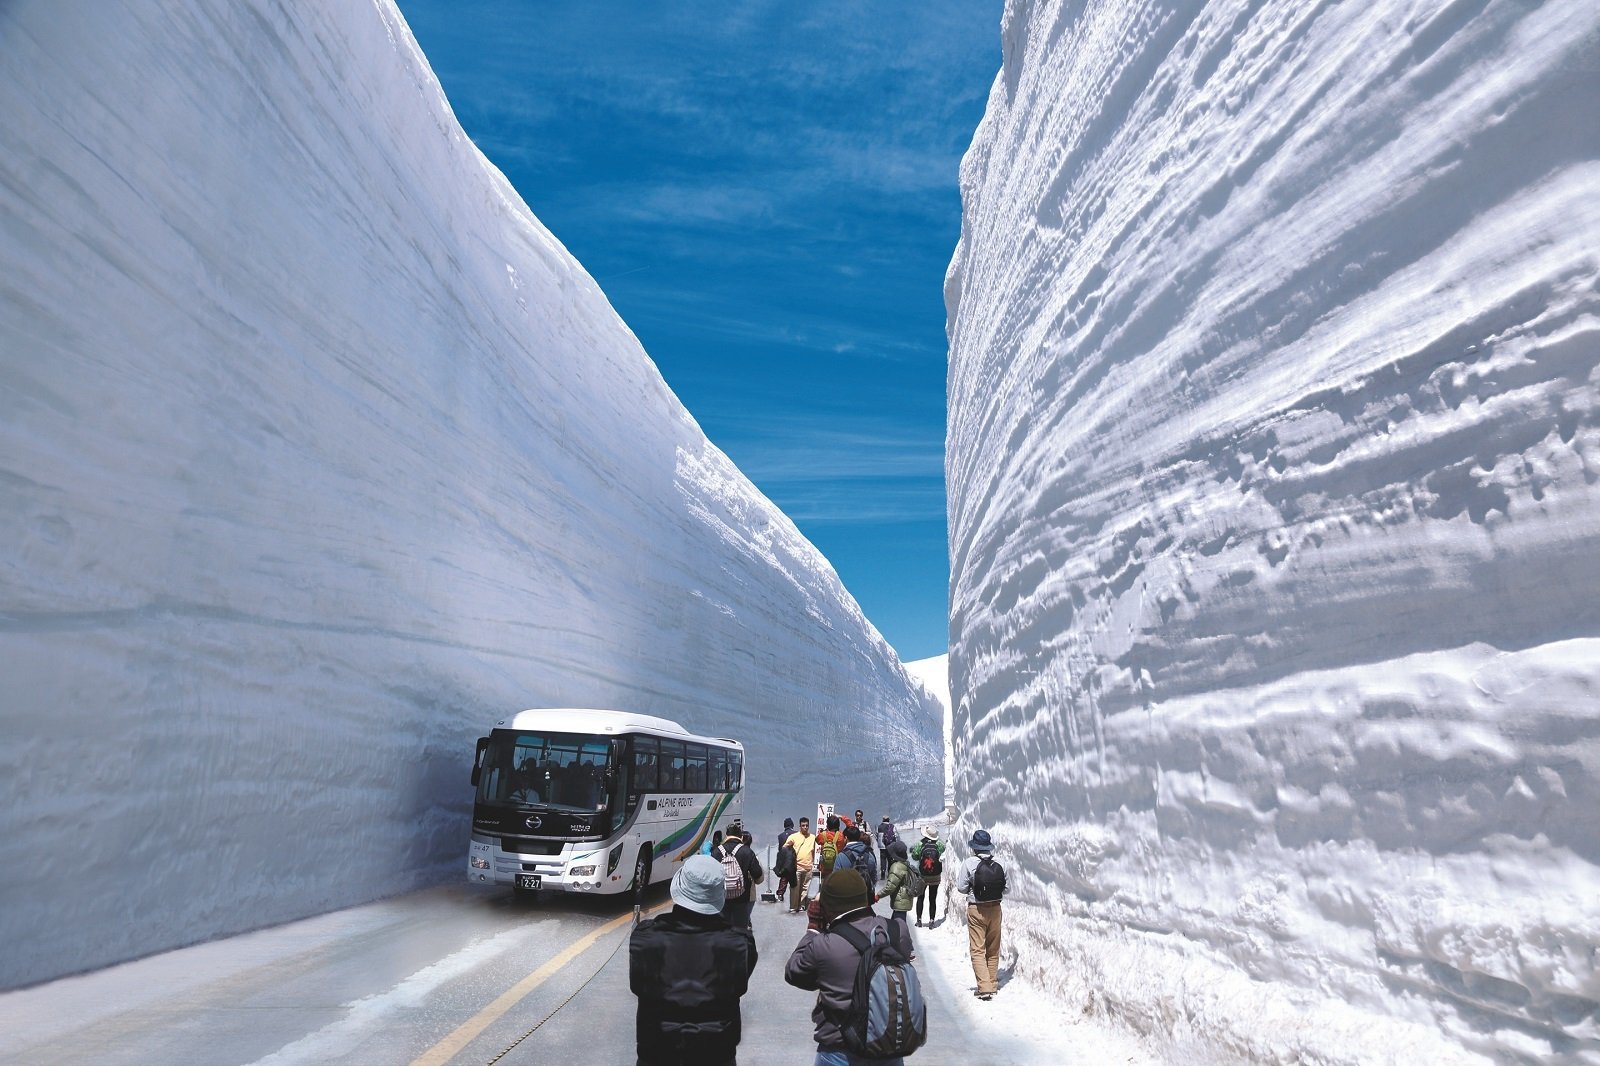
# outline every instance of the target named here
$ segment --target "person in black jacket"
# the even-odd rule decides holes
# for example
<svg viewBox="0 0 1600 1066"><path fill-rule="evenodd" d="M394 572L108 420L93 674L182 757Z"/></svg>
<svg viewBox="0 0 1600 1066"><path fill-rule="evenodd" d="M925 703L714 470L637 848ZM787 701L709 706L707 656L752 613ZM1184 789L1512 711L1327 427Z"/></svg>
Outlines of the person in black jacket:
<svg viewBox="0 0 1600 1066"><path fill-rule="evenodd" d="M721 913L725 898L722 863L704 854L688 858L671 881L671 895L675 905L668 914L638 923L630 940L630 988L637 997L636 1044L638 1066L736 1066L736 1050L741 1038L740 1000L758 960L756 942L748 929L732 927Z"/></svg>
<svg viewBox="0 0 1600 1066"><path fill-rule="evenodd" d="M746 842L750 834L744 832L738 823L733 823L726 829L721 843L712 850L711 857L721 862L726 854L736 860L743 874L745 888L741 894L726 896L723 913L734 927L749 928L754 904L764 872L753 848Z"/></svg>
<svg viewBox="0 0 1600 1066"><path fill-rule="evenodd" d="M781 902L786 900L788 888L792 882L796 872L796 864L794 848L787 843L795 831L793 818L784 818L784 831L777 838L779 847L774 863L773 871L778 879L775 894L775 902Z"/></svg>

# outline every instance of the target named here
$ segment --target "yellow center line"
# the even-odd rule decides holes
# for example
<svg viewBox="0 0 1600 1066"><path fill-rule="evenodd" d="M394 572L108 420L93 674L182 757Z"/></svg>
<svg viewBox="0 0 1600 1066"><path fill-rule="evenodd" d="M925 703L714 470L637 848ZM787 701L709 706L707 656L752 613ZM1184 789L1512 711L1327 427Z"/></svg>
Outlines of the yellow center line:
<svg viewBox="0 0 1600 1066"><path fill-rule="evenodd" d="M410 1066L443 1066L475 1038L549 978L580 955L607 934L632 921L631 913L615 919L588 933L521 980L412 1062ZM653 914L671 905L669 901L650 909L645 913Z"/></svg>

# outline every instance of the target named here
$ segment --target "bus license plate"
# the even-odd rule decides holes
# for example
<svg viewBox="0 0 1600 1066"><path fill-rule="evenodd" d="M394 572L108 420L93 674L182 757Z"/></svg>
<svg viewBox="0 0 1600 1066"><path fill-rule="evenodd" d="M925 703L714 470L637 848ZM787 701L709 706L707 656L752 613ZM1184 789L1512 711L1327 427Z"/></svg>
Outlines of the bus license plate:
<svg viewBox="0 0 1600 1066"><path fill-rule="evenodd" d="M516 887L520 889L537 890L541 888L541 882L542 876L535 874L516 874Z"/></svg>

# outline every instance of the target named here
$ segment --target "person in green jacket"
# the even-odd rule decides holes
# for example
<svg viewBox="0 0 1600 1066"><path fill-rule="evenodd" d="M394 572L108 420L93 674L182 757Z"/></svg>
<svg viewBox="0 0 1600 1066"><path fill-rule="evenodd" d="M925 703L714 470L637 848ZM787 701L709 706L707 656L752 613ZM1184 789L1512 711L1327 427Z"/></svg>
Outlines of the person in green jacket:
<svg viewBox="0 0 1600 1066"><path fill-rule="evenodd" d="M916 889L920 887L911 869L907 844L897 839L885 849L885 860L888 868L883 895L891 900L891 917L908 925L907 916L918 895Z"/></svg>

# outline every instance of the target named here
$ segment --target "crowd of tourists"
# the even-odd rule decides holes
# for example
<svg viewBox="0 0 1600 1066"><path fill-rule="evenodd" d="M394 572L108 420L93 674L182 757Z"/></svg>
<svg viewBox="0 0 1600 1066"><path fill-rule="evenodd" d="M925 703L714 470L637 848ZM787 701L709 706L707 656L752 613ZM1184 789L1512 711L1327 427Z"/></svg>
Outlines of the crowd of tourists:
<svg viewBox="0 0 1600 1066"><path fill-rule="evenodd" d="M784 966L788 984L817 994L812 1012L815 1066L897 1066L927 1040L926 1012L916 971L910 917L915 911L915 927L936 926L946 847L935 825L922 828L913 842L903 838L887 815L874 828L860 809L853 816L828 814L815 834L808 818L786 819L772 870L778 884L770 901L806 918L806 927ZM740 1002L759 957L750 919L765 873L755 852L752 834L736 823L715 834L709 854L692 855L675 874L671 885L672 911L636 924L630 947L630 985L637 998L636 1037L638 1066L734 1066L741 1033ZM1001 899L1008 886L987 831L975 830L954 880L955 892L964 897L976 996L987 1002L997 993L1001 932ZM887 899L888 917L874 908Z"/></svg>

